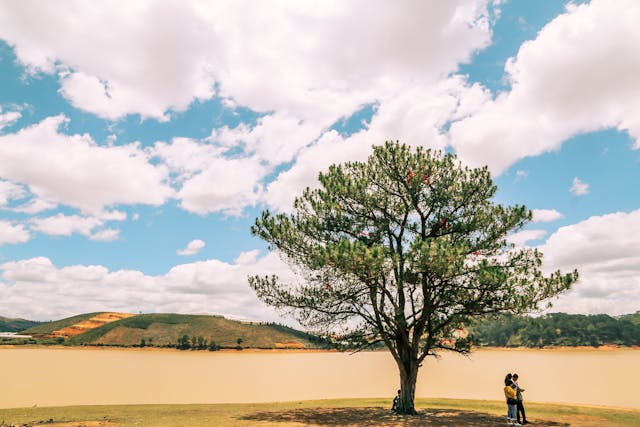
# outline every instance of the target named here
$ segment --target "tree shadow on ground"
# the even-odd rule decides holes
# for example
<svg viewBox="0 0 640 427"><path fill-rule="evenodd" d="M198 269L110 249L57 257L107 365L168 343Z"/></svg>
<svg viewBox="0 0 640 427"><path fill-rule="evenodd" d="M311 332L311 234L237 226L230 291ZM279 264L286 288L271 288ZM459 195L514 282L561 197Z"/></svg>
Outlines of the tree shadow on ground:
<svg viewBox="0 0 640 427"><path fill-rule="evenodd" d="M507 425L505 417L478 412L449 409L428 409L420 410L416 416L403 416L391 414L388 410L377 407L362 407L360 408L310 408L268 412L258 412L240 417L240 420L290 423L295 422L309 425L328 426L372 426L391 427L400 426L404 427L423 426L472 426ZM568 426L568 424L549 421L537 421L531 426Z"/></svg>

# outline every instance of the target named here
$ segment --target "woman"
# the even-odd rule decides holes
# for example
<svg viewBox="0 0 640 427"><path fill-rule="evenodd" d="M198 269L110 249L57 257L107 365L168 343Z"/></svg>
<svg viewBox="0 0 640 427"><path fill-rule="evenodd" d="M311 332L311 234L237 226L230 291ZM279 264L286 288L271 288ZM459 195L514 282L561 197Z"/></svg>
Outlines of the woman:
<svg viewBox="0 0 640 427"><path fill-rule="evenodd" d="M506 399L508 410L507 415L508 423L512 425L520 426L521 424L516 421L517 417L517 394L515 389L513 386L513 382L511 378L511 374L508 374L504 381L505 383L504 391Z"/></svg>

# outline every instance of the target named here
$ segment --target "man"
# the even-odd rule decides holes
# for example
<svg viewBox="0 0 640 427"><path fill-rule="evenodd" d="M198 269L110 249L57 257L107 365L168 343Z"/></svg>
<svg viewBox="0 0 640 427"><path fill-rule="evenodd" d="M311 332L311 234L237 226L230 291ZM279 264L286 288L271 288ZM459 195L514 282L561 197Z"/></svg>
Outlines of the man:
<svg viewBox="0 0 640 427"><path fill-rule="evenodd" d="M397 392L397 395L394 397L391 410L391 413L395 414L398 411L401 397L401 392L400 388Z"/></svg>
<svg viewBox="0 0 640 427"><path fill-rule="evenodd" d="M525 410L523 404L523 398L522 393L526 390L518 386L518 374L513 374L512 378L512 382L515 387L516 392L517 408L517 422L520 423L522 413L522 424L528 424L528 421L526 419Z"/></svg>

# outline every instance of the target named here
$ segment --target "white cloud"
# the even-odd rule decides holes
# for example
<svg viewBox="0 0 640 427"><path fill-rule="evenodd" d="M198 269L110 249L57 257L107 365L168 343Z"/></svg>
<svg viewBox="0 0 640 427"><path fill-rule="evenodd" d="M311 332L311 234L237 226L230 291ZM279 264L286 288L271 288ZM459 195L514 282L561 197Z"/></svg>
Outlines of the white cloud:
<svg viewBox="0 0 640 427"><path fill-rule="evenodd" d="M61 93L77 107L111 119L134 113L162 120L168 119L172 110L184 110L193 100L212 98L214 81L227 106L244 106L265 114L254 125L216 130L208 142L176 138L170 143L158 143L144 154L160 158L171 171L181 208L200 214L220 211L234 215L263 199L263 180L279 165L295 162L293 169L310 169L310 173L292 171L281 178L287 182L275 184L268 198L270 205L290 200L290 190L298 190L317 177L317 172L337 160L349 160L348 152L360 157L372 143L379 144L390 138L442 148L448 141L439 129L452 117L460 118L473 113L489 94L477 85L469 87L459 76L437 83L491 41L486 0L458 0L438 3L409 0L399 3L382 1L322 2L305 1L262 4L241 1L226 3L177 2L115 1L98 7L72 1L64 8L26 2L19 5L8 3L0 7L0 36L13 46L19 61L35 72L58 73L62 85ZM379 106L367 136L371 139L354 147L335 146L336 156L325 155L306 164L302 152L320 141L334 122L371 103ZM107 196L102 190L76 197L56 191L39 191L36 195L88 211L119 203L161 203L171 196L171 190L157 182L143 185L150 192L126 198L132 189ZM308 179L291 186L290 176L305 175ZM143 22L131 16L145 16ZM109 149L124 149L110 144ZM235 154L230 159L226 149Z"/></svg>
<svg viewBox="0 0 640 427"><path fill-rule="evenodd" d="M388 140L398 140L409 145L426 147L436 149L445 149L448 140L442 128L452 118L464 117L474 112L485 102L488 95L479 85L468 85L465 80L457 75L431 85L417 85L407 86L392 96L380 99L373 116L365 128L350 136L344 137L332 130L326 132L312 144L301 149L293 166L284 172L280 173L275 180L268 185L264 200L271 206L284 212L291 209L294 198L307 187L314 187L318 185L317 177L319 172L324 172L332 164L348 161L365 161L370 154L372 145L381 145Z"/></svg>
<svg viewBox="0 0 640 427"><path fill-rule="evenodd" d="M119 236L119 230L113 229L108 229L96 230L104 225L108 221L121 221L126 219L126 214L117 211L102 213L102 216L86 216L58 214L50 217L34 218L30 220L30 228L35 231L54 236L69 236L75 233L83 235L93 240L106 241L111 241L116 240Z"/></svg>
<svg viewBox="0 0 640 427"><path fill-rule="evenodd" d="M35 197L28 201L12 209L13 211L18 212L29 214L34 214L53 209L57 207L57 203L41 198Z"/></svg>
<svg viewBox="0 0 640 427"><path fill-rule="evenodd" d="M120 229L106 228L93 233L88 237L92 240L100 241L104 241L108 242L118 240L120 236Z"/></svg>
<svg viewBox="0 0 640 427"><path fill-rule="evenodd" d="M579 178L575 177L574 178L572 182L572 185L569 190L573 195L580 196L585 195L589 193L589 185L586 183L582 182Z"/></svg>
<svg viewBox="0 0 640 427"><path fill-rule="evenodd" d="M247 1L222 2L168 1L160 3L149 1L115 1L98 5L72 0L63 9L52 4L26 1L4 3L0 9L0 37L14 47L19 61L32 70L59 74L62 85L61 93L78 107L112 119L135 113L163 120L168 119L167 110L183 110L194 100L212 98L214 83L219 85L222 96L258 111L294 112L299 119L330 123L372 100L372 94L392 90L398 81L431 82L455 70L460 62L468 61L472 53L488 44L491 34L485 0L455 0L444 2L330 1L321 3L310 1L259 3Z"/></svg>
<svg viewBox="0 0 640 427"><path fill-rule="evenodd" d="M595 216L573 225L562 227L555 232L540 249L544 254L544 268L550 271L557 269L567 272L577 268L581 277L569 292L561 296L554 304L553 310L574 313L601 313L620 314L634 312L640 310L640 209L629 213L620 212L601 216Z"/></svg>
<svg viewBox="0 0 640 427"><path fill-rule="evenodd" d="M564 218L563 214L554 209L533 209L533 222L550 222L558 220Z"/></svg>
<svg viewBox="0 0 640 427"><path fill-rule="evenodd" d="M5 127L11 125L21 117L21 113L18 111L11 111L3 113L2 111L2 107L0 107L0 131Z"/></svg>
<svg viewBox="0 0 640 427"><path fill-rule="evenodd" d="M204 313L219 314L268 321L281 321L280 317L271 309L259 301L248 285L247 276L255 274L275 274L287 279L292 274L286 265L273 253L260 258L241 255L243 263L227 263L216 260L210 260L174 266L166 275L150 276L134 270L110 271L103 266L96 265L88 266L78 265L58 268L47 258L42 257L10 262L0 265L1 276L0 285L0 313L12 317L21 317L38 320L51 320L91 311L154 312Z"/></svg>
<svg viewBox="0 0 640 427"><path fill-rule="evenodd" d="M275 165L291 161L300 149L313 141L321 134L322 126L312 121L303 121L289 114L277 112L260 118L255 126L251 128L243 124L235 128L226 127L213 131L211 139L220 143L227 147L242 146L245 152L269 163Z"/></svg>
<svg viewBox="0 0 640 427"><path fill-rule="evenodd" d="M37 197L51 202L64 204L89 213L96 213L102 211L104 207L119 204L139 204L161 205L173 194L173 190L165 183L167 173L164 167L151 165L145 153L135 144L107 147L97 146L89 135L66 135L58 131L59 127L68 120L63 116L54 116L14 134L0 136L0 176L11 181L24 184Z"/></svg>
<svg viewBox="0 0 640 427"><path fill-rule="evenodd" d="M17 199L24 197L26 193L22 187L18 185L8 181L0 180L0 207L7 205L10 200Z"/></svg>
<svg viewBox="0 0 640 427"><path fill-rule="evenodd" d="M72 215L56 214L58 215L42 218L35 218L31 220L31 228L36 231L50 235L61 236L69 236L74 233L79 233L87 236L91 234L91 230L103 224L97 217L84 217L77 215Z"/></svg>
<svg viewBox="0 0 640 427"><path fill-rule="evenodd" d="M184 249L178 250L176 254L184 256L189 256L197 254L201 249L205 247L205 242L199 239L195 239L188 243L187 247Z"/></svg>
<svg viewBox="0 0 640 427"><path fill-rule="evenodd" d="M544 230L525 230L509 235L507 238L508 242L512 243L518 247L524 247L528 241L541 239L548 233Z"/></svg>
<svg viewBox="0 0 640 427"><path fill-rule="evenodd" d="M261 182L269 170L255 157L243 158L233 158L217 157L209 159L206 168L186 180L176 195L181 201L180 206L185 210L203 215L212 212L220 211L230 215L239 215L244 207L253 205L258 201L262 191Z"/></svg>
<svg viewBox="0 0 640 427"><path fill-rule="evenodd" d="M606 128L626 129L636 141L636 148L640 148L640 87L637 83L637 77L640 73L640 64L637 60L637 47L640 43L640 28L636 23L640 16L640 3L633 0L608 1L594 0L588 3L569 7L565 13L557 17L543 28L534 40L523 43L516 56L508 61L505 68L511 87L510 91L498 94L495 99L487 103L481 111L451 126L451 141L459 155L472 165L488 164L494 173L499 173L520 159L557 149L571 136Z"/></svg>
<svg viewBox="0 0 640 427"><path fill-rule="evenodd" d="M23 224L14 224L10 221L0 220L0 245L9 244L23 243L28 241L31 237L29 231L25 228Z"/></svg>
<svg viewBox="0 0 640 427"><path fill-rule="evenodd" d="M179 187L176 198L180 200L180 206L185 210L203 215L213 212L223 212L229 215L239 215L245 207L253 205L257 202L262 192L262 180L270 170L256 155L232 156L225 154L230 147L216 145L206 141L198 141L185 138L175 138L171 144L159 142L147 152L163 161L175 177L173 183ZM233 141L231 145L239 142Z"/></svg>
<svg viewBox="0 0 640 427"><path fill-rule="evenodd" d="M242 265L251 264L255 263L259 255L260 251L258 250L253 250L249 251L243 252L233 261L237 264Z"/></svg>

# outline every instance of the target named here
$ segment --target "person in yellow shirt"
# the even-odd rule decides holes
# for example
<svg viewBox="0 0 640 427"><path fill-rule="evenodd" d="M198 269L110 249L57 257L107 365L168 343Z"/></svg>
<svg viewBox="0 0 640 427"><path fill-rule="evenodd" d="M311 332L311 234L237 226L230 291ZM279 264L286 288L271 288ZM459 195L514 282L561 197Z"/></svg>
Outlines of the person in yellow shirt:
<svg viewBox="0 0 640 427"><path fill-rule="evenodd" d="M508 423L513 425L520 426L521 424L516 422L517 414L517 392L513 387L513 383L511 379L507 377L505 380L504 394L505 394L508 411L507 413Z"/></svg>

